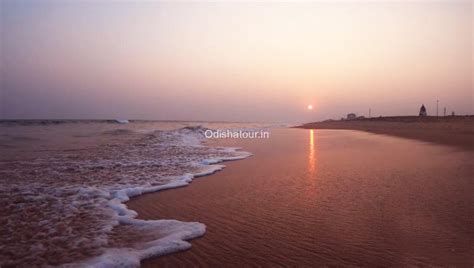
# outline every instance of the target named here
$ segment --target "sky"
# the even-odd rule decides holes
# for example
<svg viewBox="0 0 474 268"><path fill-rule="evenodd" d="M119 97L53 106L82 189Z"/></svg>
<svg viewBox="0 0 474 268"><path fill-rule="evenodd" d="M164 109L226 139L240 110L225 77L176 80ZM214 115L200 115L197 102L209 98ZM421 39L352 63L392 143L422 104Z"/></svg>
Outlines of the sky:
<svg viewBox="0 0 474 268"><path fill-rule="evenodd" d="M458 114L473 114L473 1L401 1L219 2L99 1L48 1L0 0L1 119L107 119L112 118L135 119L271 122L300 122L340 118L351 112L367 116L370 108L373 116L416 115L422 103L426 106L429 115L436 115L436 103L439 99L439 113L454 111Z"/></svg>

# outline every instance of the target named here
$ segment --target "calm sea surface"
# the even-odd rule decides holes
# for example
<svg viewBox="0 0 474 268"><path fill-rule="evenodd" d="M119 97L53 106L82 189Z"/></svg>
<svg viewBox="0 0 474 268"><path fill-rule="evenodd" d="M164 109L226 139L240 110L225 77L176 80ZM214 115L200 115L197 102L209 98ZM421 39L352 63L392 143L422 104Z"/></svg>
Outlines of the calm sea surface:
<svg viewBox="0 0 474 268"><path fill-rule="evenodd" d="M227 140L219 143L226 145L237 145L254 154L251 158L229 163L227 168L215 175L199 179L187 187L142 196L129 203L129 207L137 210L142 218L169 218L187 221L198 221L207 225L204 237L193 240L191 250L145 261L144 266L208 265L223 266L282 266L361 265L366 266L451 265L470 268L474 263L474 198L473 153L417 141L355 131L282 129L273 130L269 140Z"/></svg>

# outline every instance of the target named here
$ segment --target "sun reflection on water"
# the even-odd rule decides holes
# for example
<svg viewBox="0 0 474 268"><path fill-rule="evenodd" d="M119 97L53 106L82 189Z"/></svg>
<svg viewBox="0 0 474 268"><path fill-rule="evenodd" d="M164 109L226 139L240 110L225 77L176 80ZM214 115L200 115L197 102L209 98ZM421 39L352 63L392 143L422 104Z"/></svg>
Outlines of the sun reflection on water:
<svg viewBox="0 0 474 268"><path fill-rule="evenodd" d="M312 129L311 128L310 133L309 147L308 166L308 170L310 175L313 175L315 172L315 149L314 134L314 130Z"/></svg>

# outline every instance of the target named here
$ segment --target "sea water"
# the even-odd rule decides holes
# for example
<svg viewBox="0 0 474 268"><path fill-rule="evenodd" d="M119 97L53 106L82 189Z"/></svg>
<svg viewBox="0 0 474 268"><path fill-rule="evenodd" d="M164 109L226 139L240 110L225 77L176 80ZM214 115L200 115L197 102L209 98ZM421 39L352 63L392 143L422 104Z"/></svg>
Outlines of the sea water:
<svg viewBox="0 0 474 268"><path fill-rule="evenodd" d="M3 121L0 125L0 147L2 152L0 161L0 266L37 265L94 266L138 266L141 259L190 248L188 240L205 234L206 225L198 222L183 222L171 219L163 219L148 221L135 219L136 212L128 209L124 203L132 196L188 185L195 177L210 174L225 167L218 162L246 158L252 154L234 148L209 146L205 142L204 131L210 128L242 128L243 124L215 123L132 121L128 123L119 124L114 121ZM246 124L245 127L264 127L258 124Z"/></svg>

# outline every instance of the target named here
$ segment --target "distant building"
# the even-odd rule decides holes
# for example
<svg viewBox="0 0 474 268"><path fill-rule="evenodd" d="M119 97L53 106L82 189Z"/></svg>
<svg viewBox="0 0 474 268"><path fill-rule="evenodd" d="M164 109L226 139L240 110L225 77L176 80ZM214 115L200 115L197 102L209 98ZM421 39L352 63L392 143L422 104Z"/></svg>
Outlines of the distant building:
<svg viewBox="0 0 474 268"><path fill-rule="evenodd" d="M347 115L347 120L352 120L357 118L356 114L354 113L350 113L348 114Z"/></svg>
<svg viewBox="0 0 474 268"><path fill-rule="evenodd" d="M423 104L420 109L419 116L427 116L427 112L425 107Z"/></svg>

